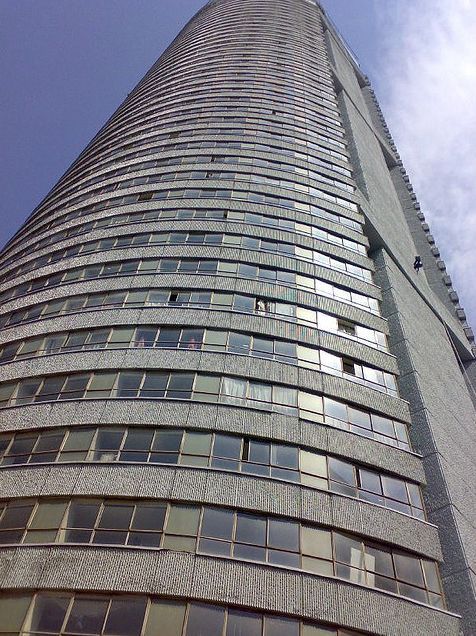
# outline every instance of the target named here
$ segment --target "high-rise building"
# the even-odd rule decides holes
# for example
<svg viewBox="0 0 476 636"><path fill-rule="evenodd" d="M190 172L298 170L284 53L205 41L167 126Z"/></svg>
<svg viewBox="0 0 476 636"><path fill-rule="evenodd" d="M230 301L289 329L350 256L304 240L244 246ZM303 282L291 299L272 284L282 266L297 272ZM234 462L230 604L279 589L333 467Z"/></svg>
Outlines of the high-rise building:
<svg viewBox="0 0 476 636"><path fill-rule="evenodd" d="M475 473L476 445L471 332L366 77L318 4L309 0L212 0L192 19L4 249L0 264L0 498L0 633L131 636L320 636L327 635L450 636L476 634L476 492Z"/></svg>

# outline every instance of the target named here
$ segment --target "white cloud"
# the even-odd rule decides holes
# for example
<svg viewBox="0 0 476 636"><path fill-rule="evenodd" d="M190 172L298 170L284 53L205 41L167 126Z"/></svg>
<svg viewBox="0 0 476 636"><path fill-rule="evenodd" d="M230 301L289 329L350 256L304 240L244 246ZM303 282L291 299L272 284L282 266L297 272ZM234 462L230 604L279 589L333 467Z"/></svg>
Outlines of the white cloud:
<svg viewBox="0 0 476 636"><path fill-rule="evenodd" d="M473 279L476 274L476 154L474 146L476 142L476 2L472 0L393 0L386 3L375 1L378 20L385 37L377 81L381 106L404 163L453 281L470 322L476 330L476 285Z"/></svg>

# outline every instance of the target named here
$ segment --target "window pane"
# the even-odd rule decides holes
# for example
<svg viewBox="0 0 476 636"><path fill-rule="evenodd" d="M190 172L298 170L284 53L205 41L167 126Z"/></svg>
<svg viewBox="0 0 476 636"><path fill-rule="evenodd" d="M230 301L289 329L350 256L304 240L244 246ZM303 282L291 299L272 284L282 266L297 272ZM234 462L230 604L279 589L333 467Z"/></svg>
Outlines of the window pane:
<svg viewBox="0 0 476 636"><path fill-rule="evenodd" d="M77 399L82 398L90 377L89 374L85 375L81 375L77 374L67 378L64 386L61 391L60 399Z"/></svg>
<svg viewBox="0 0 476 636"><path fill-rule="evenodd" d="M326 416L327 416L345 421L347 421L347 407L343 404L339 402L332 400L328 398L324 398L324 408Z"/></svg>
<svg viewBox="0 0 476 636"><path fill-rule="evenodd" d="M204 508L203 517L200 536L231 540L232 536L234 519L234 513L231 511L214 508Z"/></svg>
<svg viewBox="0 0 476 636"><path fill-rule="evenodd" d="M332 480L353 486L355 485L355 474L353 466L350 464L334 458L329 458L328 467L329 465L329 478Z"/></svg>
<svg viewBox="0 0 476 636"><path fill-rule="evenodd" d="M302 553L308 555L325 559L332 559L332 551L331 532L326 530L306 526L302 526L301 529Z"/></svg>
<svg viewBox="0 0 476 636"><path fill-rule="evenodd" d="M382 492L381 484L380 480L380 476L376 473L362 469L358 469L361 488L377 494L381 494Z"/></svg>
<svg viewBox="0 0 476 636"><path fill-rule="evenodd" d="M299 549L299 524L295 522L278 520L279 519L269 519L268 536L268 545L271 547L296 551Z"/></svg>
<svg viewBox="0 0 476 636"><path fill-rule="evenodd" d="M174 348L178 347L180 337L181 329L161 328L157 341L155 346L163 348Z"/></svg>
<svg viewBox="0 0 476 636"><path fill-rule="evenodd" d="M398 479L382 476L382 483L384 495L391 498L408 503L408 498L406 488L404 482Z"/></svg>
<svg viewBox="0 0 476 636"><path fill-rule="evenodd" d="M59 632L63 623L64 619L70 600L71 596L50 596L38 594L35 600L31 621L31 631Z"/></svg>
<svg viewBox="0 0 476 636"><path fill-rule="evenodd" d="M112 529L128 529L134 509L134 505L129 505L117 503L106 503L104 506L98 527Z"/></svg>
<svg viewBox="0 0 476 636"><path fill-rule="evenodd" d="M422 571L419 559L415 557L411 557L400 553L394 553L394 560L397 577L397 579L422 587L424 586Z"/></svg>
<svg viewBox="0 0 476 636"><path fill-rule="evenodd" d="M263 619L262 615L256 613L231 609L228 612L226 636L262 636L262 625Z"/></svg>
<svg viewBox="0 0 476 636"><path fill-rule="evenodd" d="M365 563L367 571L373 572L393 578L395 576L391 552L387 550L375 548L372 546L365 546Z"/></svg>
<svg viewBox="0 0 476 636"><path fill-rule="evenodd" d="M116 379L116 373L95 373L90 384L86 393L86 397L93 398L108 397Z"/></svg>
<svg viewBox="0 0 476 636"><path fill-rule="evenodd" d="M299 636L300 623L297 620L270 616L265 616L265 636Z"/></svg>
<svg viewBox="0 0 476 636"><path fill-rule="evenodd" d="M246 392L247 384L246 380L241 380L234 378L229 378L225 377L223 380L223 384L222 391L223 395L236 397L239 398L246 398Z"/></svg>
<svg viewBox="0 0 476 636"><path fill-rule="evenodd" d="M271 463L276 466L294 469L298 469L298 449L294 447L285 445L272 444L271 451Z"/></svg>
<svg viewBox="0 0 476 636"><path fill-rule="evenodd" d="M225 614L225 609L192 603L190 607L187 623L186 636L221 636L223 630Z"/></svg>
<svg viewBox="0 0 476 636"><path fill-rule="evenodd" d="M300 459L301 471L324 478L327 478L327 462L325 456L310 452L301 450L300 453Z"/></svg>
<svg viewBox="0 0 476 636"><path fill-rule="evenodd" d="M0 529L25 528L29 519L34 506L34 503L17 503L13 502L8 505L0 521Z"/></svg>
<svg viewBox="0 0 476 636"><path fill-rule="evenodd" d="M126 439L123 448L125 450L148 450L150 447L153 435L153 431L145 429L129 429L127 433Z"/></svg>
<svg viewBox="0 0 476 636"><path fill-rule="evenodd" d="M95 502L73 501L70 505L66 523L67 527L74 528L93 528L99 511L100 506L100 502Z"/></svg>
<svg viewBox="0 0 476 636"><path fill-rule="evenodd" d="M66 501L61 502L40 502L36 510L30 525L30 529L37 529L58 528L60 525L66 509L67 503Z"/></svg>
<svg viewBox="0 0 476 636"><path fill-rule="evenodd" d="M241 448L242 442L241 438L232 436L230 435L216 434L215 437L213 449L213 456L234 459L239 459L241 455Z"/></svg>
<svg viewBox="0 0 476 636"><path fill-rule="evenodd" d="M154 441L152 445L152 449L155 450L175 452L179 451L183 435L182 431L177 431L166 430L162 431L158 431L155 436Z"/></svg>
<svg viewBox="0 0 476 636"><path fill-rule="evenodd" d="M106 613L109 603L107 599L96 598L92 597L81 597L75 598L73 606L66 625L66 633L91 634L100 634L103 626Z"/></svg>
<svg viewBox="0 0 476 636"><path fill-rule="evenodd" d="M192 389L194 379L194 374L178 373L171 373L169 382L167 388L167 397L179 399L191 399Z"/></svg>
<svg viewBox="0 0 476 636"><path fill-rule="evenodd" d="M210 454L211 438L211 433L191 432L189 431L185 433L185 437L182 452L189 454L194 454L207 456Z"/></svg>
<svg viewBox="0 0 476 636"><path fill-rule="evenodd" d="M147 372L140 391L140 397L153 398L164 397L167 383L169 375L167 373Z"/></svg>
<svg viewBox="0 0 476 636"><path fill-rule="evenodd" d="M104 630L104 635L119 636L140 636L141 632L147 600L144 598L136 598L134 599L113 599Z"/></svg>
<svg viewBox="0 0 476 636"><path fill-rule="evenodd" d="M349 422L359 427L369 429L371 428L370 420L370 416L368 413L349 407L348 410Z"/></svg>
<svg viewBox="0 0 476 636"><path fill-rule="evenodd" d="M237 518L236 533L235 537L236 541L258 545L266 545L266 518L253 515L249 515L244 513L238 513Z"/></svg>
<svg viewBox="0 0 476 636"><path fill-rule="evenodd" d="M11 595L5 595L0 600L1 633L14 632L20 633L21 627L31 600L31 596Z"/></svg>
<svg viewBox="0 0 476 636"><path fill-rule="evenodd" d="M220 389L220 385L221 377L216 376L197 374L194 387L194 398L200 400L215 400L215 402Z"/></svg>
<svg viewBox="0 0 476 636"><path fill-rule="evenodd" d="M303 624L302 629L301 636L336 636L337 632L335 628L329 627L331 628L317 626L309 624ZM338 632L344 636L345 636L345 632ZM351 632L347 632L348 636L351 636Z"/></svg>
<svg viewBox="0 0 476 636"><path fill-rule="evenodd" d="M198 531L199 515L200 510L196 507L173 505L170 508L169 514L166 526L166 532L169 533L191 535L196 535Z"/></svg>
<svg viewBox="0 0 476 636"><path fill-rule="evenodd" d="M143 636L181 636L185 613L186 604L170 601L152 601L148 614L147 622Z"/></svg>
<svg viewBox="0 0 476 636"><path fill-rule="evenodd" d="M354 567L363 568L364 565L363 561L362 546L361 542L339 533L333 533L334 537L334 542L335 556L336 560Z"/></svg>
<svg viewBox="0 0 476 636"><path fill-rule="evenodd" d="M118 383L116 395L118 397L135 397L137 393L142 380L143 374L142 372L120 372L118 378Z"/></svg>
<svg viewBox="0 0 476 636"><path fill-rule="evenodd" d="M428 589L432 591L437 593L441 593L440 584L438 574L437 566L435 562L430 561L422 559L422 561L426 582Z"/></svg>
<svg viewBox="0 0 476 636"><path fill-rule="evenodd" d="M134 516L130 528L144 530L162 530L165 518L166 508L166 504L147 504L137 504Z"/></svg>

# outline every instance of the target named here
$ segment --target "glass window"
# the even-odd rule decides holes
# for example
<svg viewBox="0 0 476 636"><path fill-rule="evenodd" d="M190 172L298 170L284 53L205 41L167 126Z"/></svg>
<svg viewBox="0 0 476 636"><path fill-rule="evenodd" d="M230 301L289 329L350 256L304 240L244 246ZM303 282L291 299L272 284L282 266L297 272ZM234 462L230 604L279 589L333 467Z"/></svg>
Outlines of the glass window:
<svg viewBox="0 0 476 636"><path fill-rule="evenodd" d="M302 412L302 416L309 419L320 421L323 419L317 416L322 413L322 399L320 396L300 391L299 390L298 398L299 408Z"/></svg>
<svg viewBox="0 0 476 636"><path fill-rule="evenodd" d="M300 624L297 620L279 617L269 616L265 616L265 630L264 632L265 636L299 636Z"/></svg>
<svg viewBox="0 0 476 636"><path fill-rule="evenodd" d="M355 478L354 467L350 464L334 458L329 458L328 467L329 465L329 478L332 480L353 486L355 485Z"/></svg>
<svg viewBox="0 0 476 636"><path fill-rule="evenodd" d="M109 600L99 597L86 597L75 597L73 605L67 622L66 629L66 633L85 634L100 634L102 629L109 604Z"/></svg>
<svg viewBox="0 0 476 636"><path fill-rule="evenodd" d="M109 339L108 346L110 348L119 347L123 347L128 346L132 339L134 332L134 328L120 328L116 327L112 329L112 333ZM109 335L109 330L103 330L98 333L94 339L94 343L102 342L106 342Z"/></svg>
<svg viewBox="0 0 476 636"><path fill-rule="evenodd" d="M194 374L178 373L171 373L167 389L167 397L178 399L190 399L192 394L192 388L195 378Z"/></svg>
<svg viewBox="0 0 476 636"><path fill-rule="evenodd" d="M204 343L206 349L221 351L225 351L228 333L224 331L216 331L207 329L205 334Z"/></svg>
<svg viewBox="0 0 476 636"><path fill-rule="evenodd" d="M119 636L140 636L147 602L146 598L136 597L138 598L113 598L104 630L104 635Z"/></svg>
<svg viewBox="0 0 476 636"><path fill-rule="evenodd" d="M66 441L60 454L60 461L73 461L77 460L80 461L86 459L86 452L89 448L96 429L85 429L83 430L79 430L69 431Z"/></svg>
<svg viewBox="0 0 476 636"><path fill-rule="evenodd" d="M30 632L47 632L59 633L61 629L70 600L70 596L38 594L35 598L30 625Z"/></svg>
<svg viewBox="0 0 476 636"><path fill-rule="evenodd" d="M123 447L123 451L148 451L150 447L154 433L153 430L135 428L128 430L125 442Z"/></svg>
<svg viewBox="0 0 476 636"><path fill-rule="evenodd" d="M407 503L408 503L408 498L405 483L401 480L385 476L382 476L382 481L383 491L384 495L393 499Z"/></svg>
<svg viewBox="0 0 476 636"><path fill-rule="evenodd" d="M234 459L239 459L241 455L241 450L242 442L241 438L222 434L215 434L213 450L213 456Z"/></svg>
<svg viewBox="0 0 476 636"><path fill-rule="evenodd" d="M392 556L390 550L386 550L381 548L377 548L370 545L365 545L365 565L368 572L372 572L378 574L392 578L395 576L393 565Z"/></svg>
<svg viewBox="0 0 476 636"><path fill-rule="evenodd" d="M334 534L334 541L335 557L337 561L358 568L363 569L364 563L363 565L362 543L345 535L335 532Z"/></svg>
<svg viewBox="0 0 476 636"><path fill-rule="evenodd" d="M251 344L251 336L239 333L235 333L231 332L229 335L228 350L233 353L248 355L250 350Z"/></svg>
<svg viewBox="0 0 476 636"><path fill-rule="evenodd" d="M52 400L56 400L59 396L61 390L66 379L66 376L55 376L51 377L46 377L35 399L35 402L39 402Z"/></svg>
<svg viewBox="0 0 476 636"><path fill-rule="evenodd" d="M163 431L157 431L155 435L154 441L152 446L152 450L168 451L173 452L178 452L180 448L183 433L180 431L165 430Z"/></svg>
<svg viewBox="0 0 476 636"><path fill-rule="evenodd" d="M197 374L194 386L194 397L196 400L213 401L217 400L220 387L221 378L218 376L207 375L201 374Z"/></svg>
<svg viewBox="0 0 476 636"><path fill-rule="evenodd" d="M100 502L96 500L77 500L71 502L65 523L67 528L61 536L61 540L65 542L88 543L91 537L93 528L97 518L100 508Z"/></svg>
<svg viewBox="0 0 476 636"><path fill-rule="evenodd" d="M0 599L0 617L2 617L2 633L9 634L20 633L23 622L31 600L31 595L15 595L5 594Z"/></svg>
<svg viewBox="0 0 476 636"><path fill-rule="evenodd" d="M301 528L302 553L314 557L322 559L332 560L332 550L331 533L330 531L303 525Z"/></svg>
<svg viewBox="0 0 476 636"><path fill-rule="evenodd" d="M301 450L300 453L300 457L301 471L327 479L327 464L326 457L312 452Z"/></svg>
<svg viewBox="0 0 476 636"><path fill-rule="evenodd" d="M376 473L362 469L358 469L361 488L380 495L382 493L382 489L380 480L380 476Z"/></svg>
<svg viewBox="0 0 476 636"><path fill-rule="evenodd" d="M193 603L190 606L187 623L186 636L222 636L224 624L225 614L224 608L210 606Z"/></svg>
<svg viewBox="0 0 476 636"><path fill-rule="evenodd" d="M229 396L232 398L238 398L238 399L246 397L247 381L233 378L224 377L222 385L222 394L225 396Z"/></svg>
<svg viewBox="0 0 476 636"><path fill-rule="evenodd" d="M36 509L28 529L26 538L26 542L47 541L54 541L56 534L56 529L60 526L68 503L64 501L40 501Z"/></svg>
<svg viewBox="0 0 476 636"><path fill-rule="evenodd" d="M231 511L214 508L208 508L204 508L201 530L201 536L221 539L225 539L231 541L232 537L234 520L234 513Z"/></svg>
<svg viewBox="0 0 476 636"><path fill-rule="evenodd" d="M68 377L61 391L59 398L60 400L69 399L78 399L83 397L90 378L89 374L82 375L78 374Z"/></svg>
<svg viewBox="0 0 476 636"><path fill-rule="evenodd" d="M119 373L117 386L116 397L136 397L142 380L143 375L142 372L128 372L124 371Z"/></svg>
<svg viewBox="0 0 476 636"><path fill-rule="evenodd" d="M249 382L248 391L248 399L252 400L260 406L268 407L271 402L272 391L272 387L269 385L253 382ZM255 403L253 406L257 406Z"/></svg>
<svg viewBox="0 0 476 636"><path fill-rule="evenodd" d="M169 376L167 373L153 372L147 372L139 393L140 397L151 398L165 397L165 390Z"/></svg>
<svg viewBox="0 0 476 636"><path fill-rule="evenodd" d="M354 425L358 427L367 429L371 429L370 416L369 414L363 411L354 408L348 407L348 412L349 422Z"/></svg>
<svg viewBox="0 0 476 636"><path fill-rule="evenodd" d="M116 377L116 373L99 373L94 374L92 379L90 383L85 397L90 398L94 398L109 397L111 391L115 381Z"/></svg>
<svg viewBox="0 0 476 636"><path fill-rule="evenodd" d="M347 422L347 409L346 405L336 401L328 398L324 398L324 407L326 416L342 420Z"/></svg>
<svg viewBox="0 0 476 636"><path fill-rule="evenodd" d="M394 554L394 560L397 577L397 579L416 585L420 587L424 587L422 569L418 558L409 556L396 552Z"/></svg>
<svg viewBox="0 0 476 636"><path fill-rule="evenodd" d="M29 356L36 355L40 349L43 342L43 337L39 338L33 338L25 341L22 346L18 352L17 356Z"/></svg>
<svg viewBox="0 0 476 636"><path fill-rule="evenodd" d="M23 404L32 402L42 382L42 379L34 379L30 380L24 380L20 382L17 392L15 403L18 404ZM16 384L7 384L2 387L2 393L0 393L0 399L3 401L7 401L13 390Z"/></svg>
<svg viewBox="0 0 476 636"><path fill-rule="evenodd" d="M235 540L240 542L263 546L266 545L266 518L255 515L251 515L244 513L237 513L237 518Z"/></svg>
<svg viewBox="0 0 476 636"><path fill-rule="evenodd" d="M373 415L372 418L373 429L377 432L389 437L394 437L394 430L393 423L390 419L377 415Z"/></svg>
<svg viewBox="0 0 476 636"><path fill-rule="evenodd" d="M262 615L253 612L230 609L228 612L226 636L262 636L262 625L263 619Z"/></svg>
<svg viewBox="0 0 476 636"><path fill-rule="evenodd" d="M271 451L271 463L276 466L298 470L299 465L298 454L298 449L295 447L278 444L272 444Z"/></svg>
<svg viewBox="0 0 476 636"><path fill-rule="evenodd" d="M269 519L268 526L268 545L271 547L285 550L298 551L299 549L299 524L295 522L278 520L279 519Z"/></svg>
<svg viewBox="0 0 476 636"><path fill-rule="evenodd" d="M202 432L186 431L182 452L188 454L208 456L210 454L211 438L211 434Z"/></svg>
<svg viewBox="0 0 476 636"><path fill-rule="evenodd" d="M204 329L183 329L182 331L180 345L181 348L185 348L191 350L201 349L202 341L203 343Z"/></svg>
<svg viewBox="0 0 476 636"><path fill-rule="evenodd" d="M190 506L172 505L170 508L169 515L167 520L166 529L166 533L189 535L196 536L198 530L199 520L199 508Z"/></svg>
<svg viewBox="0 0 476 636"><path fill-rule="evenodd" d="M147 622L143 636L178 636L182 636L182 630L185 614L186 604L172 601L158 601L154 600L151 604L148 613Z"/></svg>
<svg viewBox="0 0 476 636"><path fill-rule="evenodd" d="M155 345L156 347L165 348L177 348L180 339L181 329L161 328L160 331L159 336Z"/></svg>

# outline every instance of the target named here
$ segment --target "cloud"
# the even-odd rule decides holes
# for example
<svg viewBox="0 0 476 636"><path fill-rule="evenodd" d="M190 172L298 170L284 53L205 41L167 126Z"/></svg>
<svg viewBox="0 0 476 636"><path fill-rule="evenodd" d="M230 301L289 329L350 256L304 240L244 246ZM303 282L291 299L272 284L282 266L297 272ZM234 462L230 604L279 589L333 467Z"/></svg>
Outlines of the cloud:
<svg viewBox="0 0 476 636"><path fill-rule="evenodd" d="M476 328L476 167L476 3L472 0L394 0L385 3L374 0L380 29L385 35L377 84L382 109L437 244L444 259L470 323Z"/></svg>

